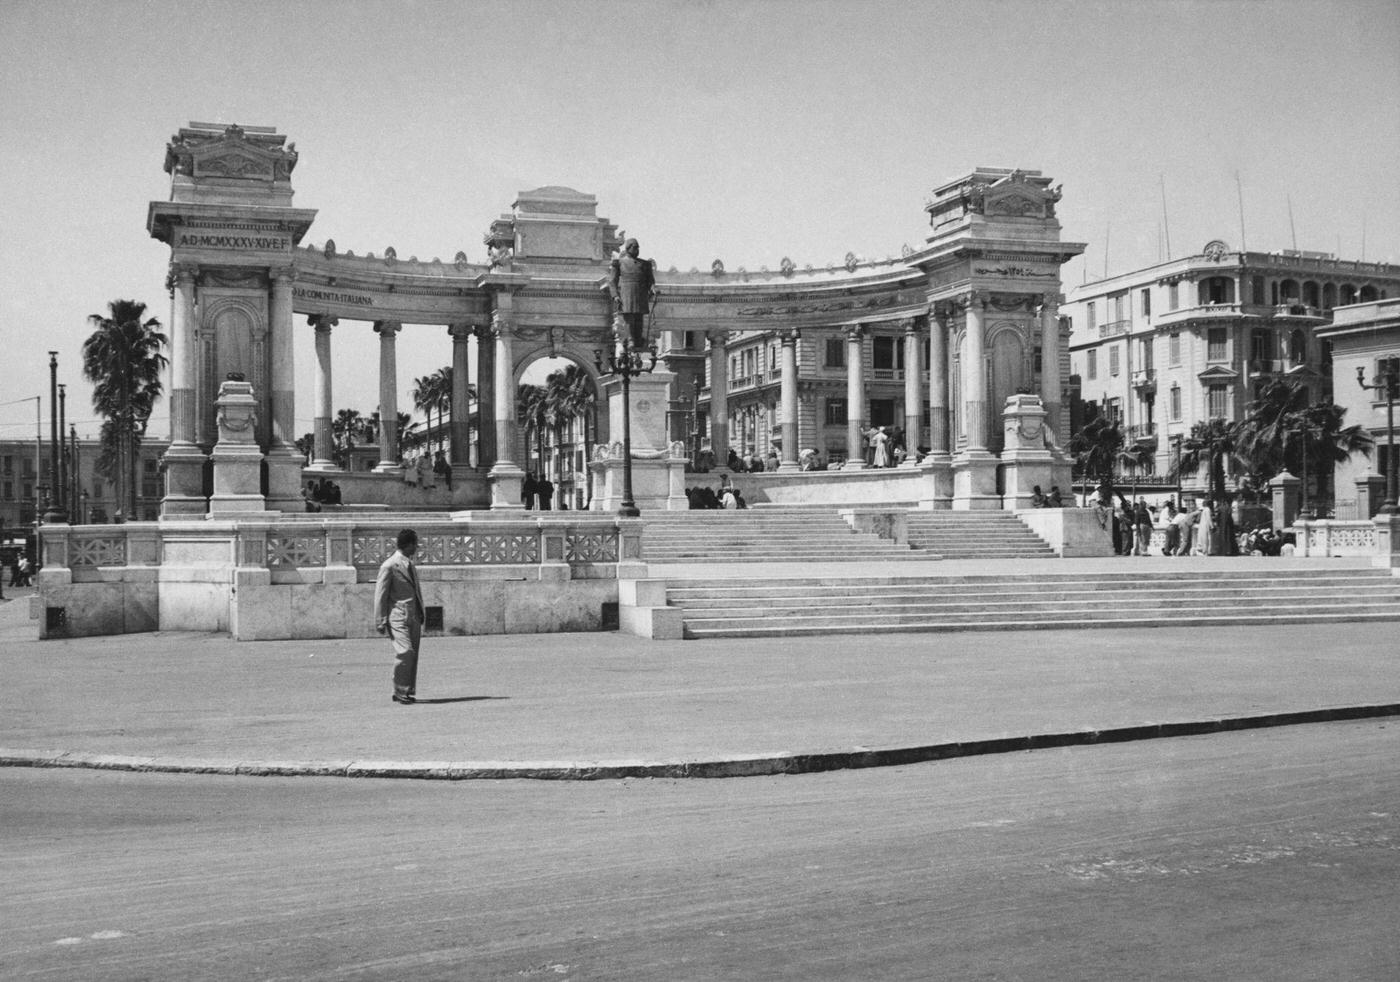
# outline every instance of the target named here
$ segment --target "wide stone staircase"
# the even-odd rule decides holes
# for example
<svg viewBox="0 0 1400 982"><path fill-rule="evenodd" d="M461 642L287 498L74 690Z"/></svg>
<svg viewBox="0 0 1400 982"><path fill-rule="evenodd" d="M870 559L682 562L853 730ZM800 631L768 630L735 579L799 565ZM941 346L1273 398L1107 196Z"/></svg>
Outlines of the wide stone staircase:
<svg viewBox="0 0 1400 982"><path fill-rule="evenodd" d="M831 576L749 579L676 579L668 582L667 603L682 610L685 637L768 637L811 634L846 634L1046 629L1400 621L1400 580L1381 569L1281 569L1087 573L1055 572L1059 564L1047 564L1033 572L983 575Z"/></svg>
<svg viewBox="0 0 1400 982"><path fill-rule="evenodd" d="M741 510L701 510L655 513L646 515L642 543L644 559L650 563L734 562L812 562L927 560L938 557L913 551L906 546L873 534L853 530L834 508L768 506Z"/></svg>
<svg viewBox="0 0 1400 982"><path fill-rule="evenodd" d="M949 559L1023 559L1050 558L1055 555L1051 548L1012 513L1004 511L930 511L910 510L908 514L908 544L915 550Z"/></svg>

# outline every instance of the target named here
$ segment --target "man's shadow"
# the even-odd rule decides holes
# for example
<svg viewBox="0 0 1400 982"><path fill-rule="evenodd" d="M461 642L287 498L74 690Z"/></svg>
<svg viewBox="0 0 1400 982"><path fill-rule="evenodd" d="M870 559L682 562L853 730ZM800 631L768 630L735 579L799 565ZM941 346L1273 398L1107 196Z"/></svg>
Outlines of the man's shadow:
<svg viewBox="0 0 1400 982"><path fill-rule="evenodd" d="M414 699L416 703L421 705L428 704L445 704L478 701L483 701L506 700L511 697L497 696L470 696L466 697L438 698L427 699L423 698Z"/></svg>

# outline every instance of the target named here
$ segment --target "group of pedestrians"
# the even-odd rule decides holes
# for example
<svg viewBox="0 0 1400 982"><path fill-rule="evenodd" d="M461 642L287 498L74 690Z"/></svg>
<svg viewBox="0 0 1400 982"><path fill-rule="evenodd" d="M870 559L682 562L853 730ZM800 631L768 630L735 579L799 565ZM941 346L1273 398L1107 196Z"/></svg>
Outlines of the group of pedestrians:
<svg viewBox="0 0 1400 982"><path fill-rule="evenodd" d="M452 487L452 469L443 450L437 450L431 460L426 452L411 461L402 461L403 481L410 485L426 489L434 489L440 481L451 491Z"/></svg>
<svg viewBox="0 0 1400 982"><path fill-rule="evenodd" d="M1216 527L1219 521L1216 510L1207 501L1197 505L1194 501L1179 509L1171 500L1158 507L1150 506L1141 496L1134 502L1116 492L1117 504L1111 506L1105 503L1108 489L1102 488L1089 498L1089 505L1099 511L1101 524L1106 528L1111 520L1114 554L1126 556L1150 556L1154 529L1162 533L1161 556L1207 556L1217 554L1219 541L1227 541Z"/></svg>
<svg viewBox="0 0 1400 982"><path fill-rule="evenodd" d="M25 587L32 586L33 566L25 553L19 553L11 565L10 582L10 587Z"/></svg>
<svg viewBox="0 0 1400 982"><path fill-rule="evenodd" d="M723 509L731 510L746 509L748 506L739 489L726 482L721 487L718 492L708 487L687 487L685 491L690 510Z"/></svg>
<svg viewBox="0 0 1400 982"><path fill-rule="evenodd" d="M529 471L522 484L522 504L528 510L552 510L555 491L555 484L546 477Z"/></svg>

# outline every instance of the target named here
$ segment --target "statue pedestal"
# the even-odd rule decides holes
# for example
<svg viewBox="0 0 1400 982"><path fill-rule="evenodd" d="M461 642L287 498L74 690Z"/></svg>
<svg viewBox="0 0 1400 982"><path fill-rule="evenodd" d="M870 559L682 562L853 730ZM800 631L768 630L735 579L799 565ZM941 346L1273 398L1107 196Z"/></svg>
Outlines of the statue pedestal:
<svg viewBox="0 0 1400 982"><path fill-rule="evenodd" d="M1004 489L1005 507L1015 510L1033 507L1032 496L1037 485L1047 495L1053 487L1059 487L1063 495L1071 479L1070 465L1049 444L1046 423L1047 414L1038 395L1014 395L1007 398L1003 412L1004 428L1004 448L1001 458L1004 468Z"/></svg>
<svg viewBox="0 0 1400 982"><path fill-rule="evenodd" d="M999 510L1002 506L1001 497L997 491L997 469L1000 463L1000 459L983 448L961 451L951 462L953 485L952 510Z"/></svg>
<svg viewBox="0 0 1400 982"><path fill-rule="evenodd" d="M160 513L162 519L203 518L208 510L209 504L204 492L204 471L208 458L196 445L188 443L170 445L164 455L165 479L165 492L161 502Z"/></svg>
<svg viewBox="0 0 1400 982"><path fill-rule="evenodd" d="M922 491L919 503L920 508L926 510L947 510L953 508L954 482L951 456L945 453L936 455L931 453L916 465L923 474Z"/></svg>
<svg viewBox="0 0 1400 982"><path fill-rule="evenodd" d="M488 473L488 477L491 496L490 511L524 510L522 495L525 472L513 463L496 463Z"/></svg>
<svg viewBox="0 0 1400 982"><path fill-rule="evenodd" d="M221 384L216 404L219 439L212 452L215 491L209 500L209 517L224 517L266 511L266 503L262 492L261 468L263 456L256 443L256 426L257 404L250 382L228 381Z"/></svg>
<svg viewBox="0 0 1400 982"><path fill-rule="evenodd" d="M287 512L305 512L305 503L301 495L301 482L305 458L295 447L274 447L266 455L268 474L268 486L267 507L271 510Z"/></svg>
<svg viewBox="0 0 1400 982"><path fill-rule="evenodd" d="M666 414L673 374L659 371L634 377L629 381L633 499L639 510L687 510L689 505L684 493L686 453L683 442L668 442ZM603 378L602 384L608 403L610 444L598 447L589 466L593 489L593 510L616 511L624 500L623 421L623 387L621 377L614 375Z"/></svg>

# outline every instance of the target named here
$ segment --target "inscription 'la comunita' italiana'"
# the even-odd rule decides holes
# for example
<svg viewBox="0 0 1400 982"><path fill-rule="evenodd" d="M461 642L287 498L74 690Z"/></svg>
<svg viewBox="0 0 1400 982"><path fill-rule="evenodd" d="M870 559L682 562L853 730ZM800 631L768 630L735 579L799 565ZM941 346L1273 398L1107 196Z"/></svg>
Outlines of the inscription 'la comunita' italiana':
<svg viewBox="0 0 1400 982"><path fill-rule="evenodd" d="M359 295L297 287L293 292L296 299L328 302L360 306L374 306L374 298L370 296Z"/></svg>

